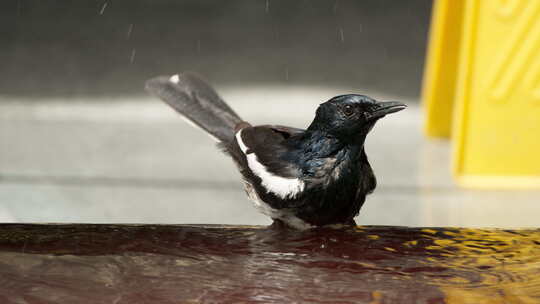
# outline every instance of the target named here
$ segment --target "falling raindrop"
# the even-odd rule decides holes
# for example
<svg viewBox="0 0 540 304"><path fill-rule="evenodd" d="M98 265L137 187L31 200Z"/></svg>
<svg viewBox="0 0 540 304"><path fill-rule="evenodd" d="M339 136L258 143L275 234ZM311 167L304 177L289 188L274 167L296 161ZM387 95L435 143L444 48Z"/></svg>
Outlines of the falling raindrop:
<svg viewBox="0 0 540 304"><path fill-rule="evenodd" d="M130 63L133 63L135 59L136 53L136 49L134 48L131 53L130 59Z"/></svg>
<svg viewBox="0 0 540 304"><path fill-rule="evenodd" d="M199 38L197 41L197 53L200 53L201 47L201 41Z"/></svg>
<svg viewBox="0 0 540 304"><path fill-rule="evenodd" d="M269 11L269 4L270 6L269 0L266 0L265 12L268 13Z"/></svg>
<svg viewBox="0 0 540 304"><path fill-rule="evenodd" d="M99 12L100 15L104 15L103 14L108 4L106 1L102 6L100 11Z"/></svg>
<svg viewBox="0 0 540 304"><path fill-rule="evenodd" d="M285 68L285 78L288 82L289 78L289 69L287 68Z"/></svg>
<svg viewBox="0 0 540 304"><path fill-rule="evenodd" d="M18 0L17 3L17 16L20 16L22 7L21 0Z"/></svg>
<svg viewBox="0 0 540 304"><path fill-rule="evenodd" d="M343 28L341 28L340 27L339 32L340 41L343 43L345 39L344 34Z"/></svg>
<svg viewBox="0 0 540 304"><path fill-rule="evenodd" d="M334 3L333 9L333 13L336 14L338 6L338 0L336 0Z"/></svg>
<svg viewBox="0 0 540 304"><path fill-rule="evenodd" d="M130 24L130 25L127 32L127 39L130 39L131 34L133 30L134 24Z"/></svg>

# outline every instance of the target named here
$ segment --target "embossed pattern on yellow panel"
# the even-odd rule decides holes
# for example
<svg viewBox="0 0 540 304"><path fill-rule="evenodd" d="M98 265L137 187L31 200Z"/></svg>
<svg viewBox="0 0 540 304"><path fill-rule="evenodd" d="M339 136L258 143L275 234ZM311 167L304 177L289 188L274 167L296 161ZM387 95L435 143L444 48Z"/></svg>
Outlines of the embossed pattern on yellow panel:
<svg viewBox="0 0 540 304"><path fill-rule="evenodd" d="M480 187L540 187L540 14L540 1L515 0L499 1L469 1L466 6L464 40L460 61L460 70L458 90L458 104L455 119L456 127L454 134L455 145L454 156L454 168L459 181L465 186Z"/></svg>

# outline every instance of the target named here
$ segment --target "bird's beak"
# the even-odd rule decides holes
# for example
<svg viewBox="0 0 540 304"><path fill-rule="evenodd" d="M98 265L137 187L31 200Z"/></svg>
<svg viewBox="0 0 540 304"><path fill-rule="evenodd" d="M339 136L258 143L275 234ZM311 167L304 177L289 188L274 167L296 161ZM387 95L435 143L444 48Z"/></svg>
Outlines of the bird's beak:
<svg viewBox="0 0 540 304"><path fill-rule="evenodd" d="M388 114L389 114L400 111L408 107L404 104L399 102L393 101L388 101L386 102L378 102L371 110L368 115L369 120L381 118Z"/></svg>

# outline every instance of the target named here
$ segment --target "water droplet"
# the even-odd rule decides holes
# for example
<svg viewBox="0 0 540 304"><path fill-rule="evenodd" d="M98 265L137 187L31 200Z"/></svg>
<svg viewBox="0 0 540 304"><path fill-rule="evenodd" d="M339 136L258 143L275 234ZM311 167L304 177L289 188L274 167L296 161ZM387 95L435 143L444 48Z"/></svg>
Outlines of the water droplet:
<svg viewBox="0 0 540 304"><path fill-rule="evenodd" d="M102 6L100 11L99 12L100 15L104 15L103 14L108 4L106 1Z"/></svg>
<svg viewBox="0 0 540 304"><path fill-rule="evenodd" d="M127 32L127 39L130 39L131 34L133 30L134 24L130 24L130 25Z"/></svg>
<svg viewBox="0 0 540 304"><path fill-rule="evenodd" d="M344 34L343 28L341 28L340 27L339 32L340 41L343 43L345 39Z"/></svg>
<svg viewBox="0 0 540 304"><path fill-rule="evenodd" d="M270 3L269 5L269 0L266 0L265 11L267 14L269 11L269 7Z"/></svg>
<svg viewBox="0 0 540 304"><path fill-rule="evenodd" d="M135 59L136 53L136 49L133 49L131 53L130 62L131 63L133 63Z"/></svg>

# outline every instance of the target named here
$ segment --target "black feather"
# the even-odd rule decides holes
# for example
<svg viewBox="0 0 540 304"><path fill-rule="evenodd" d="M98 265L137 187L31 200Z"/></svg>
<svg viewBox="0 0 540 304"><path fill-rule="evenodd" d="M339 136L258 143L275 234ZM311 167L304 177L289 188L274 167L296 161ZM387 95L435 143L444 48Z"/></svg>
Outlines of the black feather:
<svg viewBox="0 0 540 304"><path fill-rule="evenodd" d="M171 82L171 77L161 76L150 79L146 83L145 89L151 94L158 97L164 101L186 118L221 141L228 142L232 141L234 137L234 132L236 125L242 122L241 118L223 101L211 86L206 83L202 78L193 73L183 73L178 75L178 83Z"/></svg>

